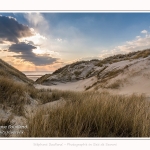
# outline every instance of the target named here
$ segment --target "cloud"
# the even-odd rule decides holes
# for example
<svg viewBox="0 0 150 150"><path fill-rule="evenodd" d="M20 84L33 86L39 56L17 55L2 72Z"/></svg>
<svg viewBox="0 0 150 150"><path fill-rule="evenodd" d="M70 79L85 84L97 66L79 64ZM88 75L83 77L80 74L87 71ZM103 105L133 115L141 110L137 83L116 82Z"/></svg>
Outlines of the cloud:
<svg viewBox="0 0 150 150"><path fill-rule="evenodd" d="M37 66L51 65L52 64L58 60L59 59L55 58L49 57L45 55L46 56L42 55L42 56L35 55L33 52L32 55L28 54L24 55L18 55L14 57L19 58L21 58L22 59L30 62Z"/></svg>
<svg viewBox="0 0 150 150"><path fill-rule="evenodd" d="M140 36L136 36L137 39L141 37Z"/></svg>
<svg viewBox="0 0 150 150"><path fill-rule="evenodd" d="M19 42L19 38L28 37L32 36L35 34L32 31L28 26L18 23L16 19L12 17L0 16L0 41L1 43L5 41L8 41L17 43Z"/></svg>
<svg viewBox="0 0 150 150"><path fill-rule="evenodd" d="M56 41L60 42L64 41L60 38L55 39Z"/></svg>
<svg viewBox="0 0 150 150"><path fill-rule="evenodd" d="M49 29L49 24L45 18L44 18L42 14L38 13L26 13L24 16L30 25L31 26L33 26L36 31L40 32L40 33L45 35L46 34L48 33Z"/></svg>
<svg viewBox="0 0 150 150"><path fill-rule="evenodd" d="M117 46L119 47L117 48L123 52L127 52L140 50L148 48L150 48L150 36L147 36L143 38L139 38L131 41L126 42L126 44L121 46Z"/></svg>
<svg viewBox="0 0 150 150"><path fill-rule="evenodd" d="M57 58L53 58L48 55L45 54L41 55L37 55L32 51L34 50L38 47L35 46L30 44L28 44L24 42L19 42L21 43L13 44L9 47L9 52L11 52L20 53L17 55L12 56L14 57L25 60L26 61L33 63L35 65L39 66L48 65L52 64L58 60Z"/></svg>
<svg viewBox="0 0 150 150"><path fill-rule="evenodd" d="M117 54L120 54L125 53L123 54L130 52L142 50L150 48L150 34L147 34L149 33L145 30L143 30L143 33L146 33L145 37L136 36L136 38L134 40L128 41L125 42L124 45L120 45L115 47L114 49L108 50L104 50L100 52L99 57L103 59L103 58Z"/></svg>
<svg viewBox="0 0 150 150"><path fill-rule="evenodd" d="M45 46L45 43L49 43L46 37L42 34L40 33L48 33L49 26L47 22L41 14L37 13L33 13L31 14L27 14L26 17L28 18L29 22L28 21L29 24L32 28L26 25L22 24L12 17L4 16L0 15L0 47L2 55L1 57L4 57L10 59L10 55L11 57L11 61L15 66L16 62L13 60L17 60L19 62L24 62L23 64L26 65L30 65L36 67L48 66L58 62L58 53L52 51L50 46L49 47ZM22 65L22 69L24 66ZM8 51L3 51L6 50Z"/></svg>
<svg viewBox="0 0 150 150"><path fill-rule="evenodd" d="M22 52L23 53L30 52L34 49L36 49L36 47L32 45L28 44L24 42L23 42L16 44L12 44L9 48L10 51L17 52Z"/></svg>
<svg viewBox="0 0 150 150"><path fill-rule="evenodd" d="M146 34L149 32L146 30L142 30L141 33Z"/></svg>

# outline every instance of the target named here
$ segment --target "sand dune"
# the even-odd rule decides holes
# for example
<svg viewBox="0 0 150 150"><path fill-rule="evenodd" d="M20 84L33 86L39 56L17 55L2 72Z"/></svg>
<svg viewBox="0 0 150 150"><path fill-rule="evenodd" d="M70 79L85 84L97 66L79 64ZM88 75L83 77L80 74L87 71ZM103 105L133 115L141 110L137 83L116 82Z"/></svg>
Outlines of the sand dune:
<svg viewBox="0 0 150 150"><path fill-rule="evenodd" d="M141 58L133 60L127 60L118 62L111 64L108 65L108 66L101 74L102 77L98 79L97 75L92 76L92 77L79 80L70 82L65 82L53 81L53 85L42 85L36 84L35 87L39 89L43 88L48 89L46 88L52 89L65 90L80 91L84 91L89 87L88 91L89 90L109 91L109 92L117 94L122 94L129 95L134 93L137 94L146 94L149 98L150 94L150 90L149 92L150 86L150 57L146 57L148 58ZM114 72L116 71L120 72L116 74L115 75L110 77L105 76L109 73ZM111 87L112 83L113 85L114 83L118 83L120 85L116 88ZM107 81L103 82L104 78ZM97 69L94 70L98 70L98 67Z"/></svg>

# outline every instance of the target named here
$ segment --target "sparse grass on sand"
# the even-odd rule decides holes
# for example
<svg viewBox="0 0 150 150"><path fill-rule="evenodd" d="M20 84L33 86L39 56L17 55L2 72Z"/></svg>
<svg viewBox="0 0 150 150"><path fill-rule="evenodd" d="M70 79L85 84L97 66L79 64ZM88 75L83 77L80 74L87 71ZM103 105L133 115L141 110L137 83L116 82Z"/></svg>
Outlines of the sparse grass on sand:
<svg viewBox="0 0 150 150"><path fill-rule="evenodd" d="M27 104L27 99L25 99L25 94L24 94L26 87L25 89L25 84L13 81L12 79L4 78L5 77L0 77L0 104L2 104L6 107L11 107L14 113L18 115L23 115L23 106L26 102Z"/></svg>
<svg viewBox="0 0 150 150"><path fill-rule="evenodd" d="M57 91L57 93L63 97L67 102L65 106L54 109L53 110L49 109L42 109L37 111L36 115L28 117L28 129L23 136L26 137L150 137L150 114L149 110L150 106L150 102L146 100L144 96L138 96L134 95L126 97L127 96L111 95L105 92L101 93L97 92L67 92Z"/></svg>
<svg viewBox="0 0 150 150"><path fill-rule="evenodd" d="M26 84L18 82L16 82L13 80L8 78L2 77L0 77L0 104L4 106L5 108L9 107L11 108L13 113L19 116L24 116L24 105L26 104L30 104L32 99L39 101L40 104L46 104L44 103L55 101L60 99L60 96L54 91L52 94L51 90L41 89L37 89L31 84Z"/></svg>
<svg viewBox="0 0 150 150"><path fill-rule="evenodd" d="M18 70L7 63L0 59L0 77L2 77L14 79L16 78L18 80L22 81L26 83L33 83L33 81L25 76L25 74L24 74Z"/></svg>
<svg viewBox="0 0 150 150"><path fill-rule="evenodd" d="M106 88L117 89L120 87L120 83L118 79L117 81L109 85L109 86Z"/></svg>
<svg viewBox="0 0 150 150"><path fill-rule="evenodd" d="M47 81L47 79L52 75L50 74L46 74L36 80L35 82L38 84L42 84L42 83Z"/></svg>

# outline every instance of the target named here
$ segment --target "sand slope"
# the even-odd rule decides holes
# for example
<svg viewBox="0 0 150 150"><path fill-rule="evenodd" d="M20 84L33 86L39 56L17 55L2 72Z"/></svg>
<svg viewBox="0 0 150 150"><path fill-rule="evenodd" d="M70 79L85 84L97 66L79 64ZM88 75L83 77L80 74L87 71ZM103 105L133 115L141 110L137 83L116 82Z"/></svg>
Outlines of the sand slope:
<svg viewBox="0 0 150 150"><path fill-rule="evenodd" d="M66 82L57 81L53 82L53 85L42 85L36 84L35 87L38 88L46 88L62 90L67 90L80 91L91 90L108 91L112 93L119 94L126 94L126 95L135 93L138 94L145 94L150 97L150 90L149 92L150 86L150 57L145 57L147 58L141 58L133 60L125 60L110 64L106 64L107 68L98 75L94 75L94 76L88 78L82 79L76 81ZM118 87L113 87L112 84L116 84L114 83L118 84ZM94 71L96 70L100 70L100 68L98 68L94 67Z"/></svg>

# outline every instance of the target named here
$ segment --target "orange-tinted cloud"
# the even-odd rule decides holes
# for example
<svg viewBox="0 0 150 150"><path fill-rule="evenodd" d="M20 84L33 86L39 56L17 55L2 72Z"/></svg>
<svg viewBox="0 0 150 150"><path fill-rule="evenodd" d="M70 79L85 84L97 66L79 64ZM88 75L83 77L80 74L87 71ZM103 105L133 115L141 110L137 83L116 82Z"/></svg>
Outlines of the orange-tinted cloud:
<svg viewBox="0 0 150 150"><path fill-rule="evenodd" d="M53 58L48 55L44 54L46 55L36 55L35 52L34 54L32 50L37 48L34 45L28 44L24 42L19 42L21 43L13 44L9 47L9 51L11 52L20 53L19 55L14 55L13 57L19 58L25 61L27 61L35 65L39 66L48 65L52 64L58 60L57 58Z"/></svg>

